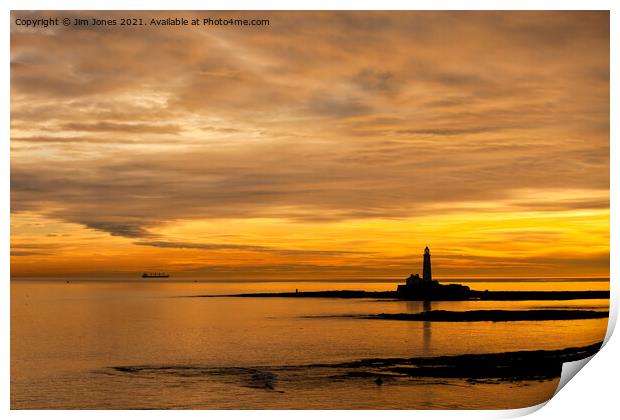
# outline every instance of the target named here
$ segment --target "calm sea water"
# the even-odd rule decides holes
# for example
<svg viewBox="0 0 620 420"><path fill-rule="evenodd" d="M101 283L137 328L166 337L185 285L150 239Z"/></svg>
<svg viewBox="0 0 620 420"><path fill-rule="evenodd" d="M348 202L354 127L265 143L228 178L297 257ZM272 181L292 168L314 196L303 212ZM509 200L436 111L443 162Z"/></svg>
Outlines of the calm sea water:
<svg viewBox="0 0 620 420"><path fill-rule="evenodd" d="M604 339L607 319L563 321L441 323L307 317L325 315L419 312L426 308L419 302L382 301L370 299L214 298L191 297L196 295L301 290L392 290L396 285L387 283L267 282L232 283L186 282L84 282L72 280L69 284L63 281L11 281L11 408L23 408L239 408L375 409L438 408L518 408L537 404L550 398L556 388L557 380L476 385L460 379L398 379L378 386L369 378L335 379L334 374L307 365L352 361L367 358L430 356L562 348L592 344ZM570 308L608 310L608 299L563 301L478 302L433 302L431 309L457 310ZM518 282L469 282L470 287L481 290L609 290L608 281Z"/></svg>

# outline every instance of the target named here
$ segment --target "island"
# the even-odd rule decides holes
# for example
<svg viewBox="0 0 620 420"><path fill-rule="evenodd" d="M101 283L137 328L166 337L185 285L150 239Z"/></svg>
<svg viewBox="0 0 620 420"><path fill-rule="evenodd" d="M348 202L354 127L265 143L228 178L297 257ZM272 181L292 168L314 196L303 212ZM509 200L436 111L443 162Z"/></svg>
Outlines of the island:
<svg viewBox="0 0 620 420"><path fill-rule="evenodd" d="M405 284L399 284L395 291L334 290L320 291L306 291L249 293L226 295L194 295L188 297L254 297L261 298L270 297L293 298L341 298L345 299L358 298L390 299L399 300L426 301L461 301L468 300L501 301L546 300L604 299L609 299L610 291L487 291L471 290L468 286L460 284L444 284L432 279L430 250L427 245L424 251L423 274L422 278L417 274L412 274L405 280Z"/></svg>

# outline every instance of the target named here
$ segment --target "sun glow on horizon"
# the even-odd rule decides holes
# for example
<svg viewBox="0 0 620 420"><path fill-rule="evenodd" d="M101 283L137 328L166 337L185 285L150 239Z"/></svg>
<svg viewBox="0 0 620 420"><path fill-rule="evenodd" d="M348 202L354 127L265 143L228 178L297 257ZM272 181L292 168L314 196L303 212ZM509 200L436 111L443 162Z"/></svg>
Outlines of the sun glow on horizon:
<svg viewBox="0 0 620 420"><path fill-rule="evenodd" d="M401 278L419 267L423 247L430 245L436 277L609 277L609 19L604 13L516 12L505 16L490 12L272 13L270 27L233 31L215 27L209 32L152 28L147 37L133 31L53 28L40 32L11 27L11 277L100 276L123 278L145 271L167 271L179 278L247 279L360 279ZM32 12L45 17L57 12Z"/></svg>

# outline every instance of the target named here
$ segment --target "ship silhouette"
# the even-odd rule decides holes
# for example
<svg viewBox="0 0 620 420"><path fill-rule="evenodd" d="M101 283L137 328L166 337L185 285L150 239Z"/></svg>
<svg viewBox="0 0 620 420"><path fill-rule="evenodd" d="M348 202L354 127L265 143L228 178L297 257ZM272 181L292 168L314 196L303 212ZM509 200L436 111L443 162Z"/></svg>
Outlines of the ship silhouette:
<svg viewBox="0 0 620 420"><path fill-rule="evenodd" d="M171 276L167 273L161 272L145 272L142 274L142 278L168 278Z"/></svg>

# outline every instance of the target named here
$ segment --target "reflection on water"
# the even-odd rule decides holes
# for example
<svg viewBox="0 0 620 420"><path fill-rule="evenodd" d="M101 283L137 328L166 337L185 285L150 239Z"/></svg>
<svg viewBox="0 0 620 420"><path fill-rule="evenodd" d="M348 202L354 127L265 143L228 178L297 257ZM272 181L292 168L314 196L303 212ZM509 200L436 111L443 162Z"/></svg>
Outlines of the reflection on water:
<svg viewBox="0 0 620 420"><path fill-rule="evenodd" d="M428 353L429 348L431 340L431 322L427 321L423 321L423 348L425 351L425 353ZM426 311L430 311L431 309L431 302L429 301L424 301L423 304L423 310Z"/></svg>
<svg viewBox="0 0 620 420"><path fill-rule="evenodd" d="M465 380L420 378L386 382L380 387L373 379L361 377L343 381L330 377L312 377L298 371L285 375L271 369L251 373L249 368L345 362L367 358L430 356L561 348L587 345L602 340L608 322L604 319L566 321L441 323L385 321L338 318L303 318L309 315L329 315L413 312L428 310L514 309L584 307L607 310L608 300L522 302L409 302L366 299L214 298L189 298L190 295L260 291L323 290L326 283L231 284L211 283L11 282L11 404L13 408L397 408L513 407L532 405L547 399L554 391L555 381L494 384L471 384ZM114 372L112 366L198 366L214 369L241 369L239 375L200 375ZM279 392L271 392L267 387L245 385L271 383ZM358 289L372 289L362 283ZM381 290L389 289L389 285L381 284Z"/></svg>
<svg viewBox="0 0 620 420"><path fill-rule="evenodd" d="M430 311L432 308L432 301L406 301L405 304L406 312L411 313L418 313L424 311ZM431 328L431 322L427 321L422 321L422 349L424 354L430 354L431 336L432 331Z"/></svg>

